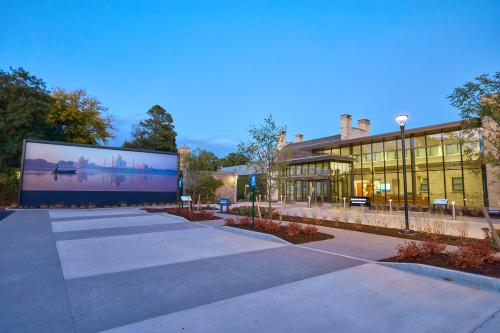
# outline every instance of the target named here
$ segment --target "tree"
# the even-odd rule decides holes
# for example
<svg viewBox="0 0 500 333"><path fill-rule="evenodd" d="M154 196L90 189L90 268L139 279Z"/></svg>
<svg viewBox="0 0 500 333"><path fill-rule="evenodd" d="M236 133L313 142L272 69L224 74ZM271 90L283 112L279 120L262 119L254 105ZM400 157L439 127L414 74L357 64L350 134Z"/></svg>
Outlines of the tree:
<svg viewBox="0 0 500 333"><path fill-rule="evenodd" d="M80 89L72 91L66 91L60 88L52 90L53 98L47 118L47 123L53 126L60 132L62 136L61 140L67 142L96 145L100 142L107 143L108 139L112 137L112 120L110 116L105 114L107 110L100 101L88 95L84 89Z"/></svg>
<svg viewBox="0 0 500 333"><path fill-rule="evenodd" d="M460 139L465 148L465 154L467 159L478 159L491 168L492 179L488 179L488 186L497 187L496 183L500 175L499 169L500 139L500 72L496 72L492 77L486 74L481 75L475 79L475 81L467 82L464 86L454 89L453 93L447 97L451 100L451 105L460 111L460 115L464 120L463 133ZM483 207L483 212L489 226L496 247L500 250L500 239L494 226L490 219L487 208ZM481 132L484 148L478 152L470 147L467 143L478 136L478 128L481 128ZM495 205L499 204L498 197Z"/></svg>
<svg viewBox="0 0 500 333"><path fill-rule="evenodd" d="M153 150L171 152L177 152L176 138L177 134L174 130L173 120L172 115L159 105L155 105L147 111L149 118L146 119L139 122L134 128L131 141L125 141L123 145L126 148L131 148Z"/></svg>
<svg viewBox="0 0 500 333"><path fill-rule="evenodd" d="M269 219L272 219L272 201L280 187L283 168L287 153L287 148L280 148L278 144L278 137L280 133L286 131L286 127L281 127L276 124L271 115L264 119L264 123L258 126L254 126L249 130L250 138L249 142L245 144L241 144L239 147L240 152L248 156L250 160L249 164L252 166L256 173L262 176L265 183L269 212Z"/></svg>
<svg viewBox="0 0 500 333"><path fill-rule="evenodd" d="M0 70L0 169L17 168L20 166L20 161L22 150L22 143L24 138L54 140L60 139L60 132L53 126L48 124L46 120L50 110L52 99L44 81L30 74L22 68L14 69L10 68L8 72Z"/></svg>
<svg viewBox="0 0 500 333"><path fill-rule="evenodd" d="M201 176L198 182L197 186L198 194L201 198L202 202L215 202L215 196L217 189L224 185L222 180L214 178L210 172L206 174Z"/></svg>
<svg viewBox="0 0 500 333"><path fill-rule="evenodd" d="M498 172L500 149L500 72L496 72L492 77L486 74L481 75L474 80L476 81L467 82L464 86L454 89L453 93L448 96L452 106L458 109L461 117L464 121L464 128L462 138L462 142L467 142L477 135L477 129L482 127L482 136L484 143L485 149L480 153L479 158L482 162L491 166L495 169L495 176L497 179L500 175ZM468 159L476 158L477 152L471 149L465 148L465 154Z"/></svg>
<svg viewBox="0 0 500 333"><path fill-rule="evenodd" d="M221 166L226 167L234 166L243 165L247 164L249 161L249 157L244 153L240 151L236 151L238 152L234 152L230 153L220 160L220 162Z"/></svg>
<svg viewBox="0 0 500 333"><path fill-rule="evenodd" d="M217 157L213 153L197 148L186 156L184 156L183 164L185 169L183 172L184 183L187 191L193 198L194 201L198 193L201 180L207 175L211 176L213 171L217 170L218 161Z"/></svg>

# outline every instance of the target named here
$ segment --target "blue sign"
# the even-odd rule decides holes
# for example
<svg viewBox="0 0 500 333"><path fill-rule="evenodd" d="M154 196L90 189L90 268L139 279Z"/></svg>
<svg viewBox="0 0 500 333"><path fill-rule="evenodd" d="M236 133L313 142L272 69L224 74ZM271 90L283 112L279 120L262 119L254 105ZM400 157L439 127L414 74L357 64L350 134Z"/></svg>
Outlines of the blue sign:
<svg viewBox="0 0 500 333"><path fill-rule="evenodd" d="M255 174L251 174L249 179L250 185L251 188L255 189L257 185L257 175Z"/></svg>
<svg viewBox="0 0 500 333"><path fill-rule="evenodd" d="M183 185L183 181L181 177L178 181L178 188L181 189L182 189Z"/></svg>
<svg viewBox="0 0 500 333"><path fill-rule="evenodd" d="M220 199L219 197L218 203L219 205L228 206L230 205L230 201L229 198L227 198L221 197Z"/></svg>

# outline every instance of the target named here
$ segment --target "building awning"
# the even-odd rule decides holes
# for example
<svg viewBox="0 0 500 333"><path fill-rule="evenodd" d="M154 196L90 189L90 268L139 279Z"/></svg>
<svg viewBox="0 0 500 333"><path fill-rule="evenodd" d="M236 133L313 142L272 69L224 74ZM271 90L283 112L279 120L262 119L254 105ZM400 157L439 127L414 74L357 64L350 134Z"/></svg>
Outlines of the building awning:
<svg viewBox="0 0 500 333"><path fill-rule="evenodd" d="M354 158L350 156L345 156L333 154L328 154L326 155L321 155L306 157L292 159L285 161L285 164L297 164L315 162L329 161L346 162L353 162Z"/></svg>

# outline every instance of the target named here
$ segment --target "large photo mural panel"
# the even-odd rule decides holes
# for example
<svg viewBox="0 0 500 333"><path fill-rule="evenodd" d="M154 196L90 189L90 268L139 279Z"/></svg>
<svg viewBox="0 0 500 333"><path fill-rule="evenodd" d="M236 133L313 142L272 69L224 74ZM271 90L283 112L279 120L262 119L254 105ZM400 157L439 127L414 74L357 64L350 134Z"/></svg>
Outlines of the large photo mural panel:
<svg viewBox="0 0 500 333"><path fill-rule="evenodd" d="M46 191L52 193L67 193L74 198L78 197L80 202L85 197L83 193L76 196L76 192L103 192L97 196L102 197L107 192L111 192L111 197L120 199L120 192L129 194L123 198L130 198L132 193L142 192L151 194L164 192L176 193L177 187L177 154L135 151L53 143L26 141L25 146L22 177L22 193L37 193ZM92 197L88 197L88 201L92 202Z"/></svg>

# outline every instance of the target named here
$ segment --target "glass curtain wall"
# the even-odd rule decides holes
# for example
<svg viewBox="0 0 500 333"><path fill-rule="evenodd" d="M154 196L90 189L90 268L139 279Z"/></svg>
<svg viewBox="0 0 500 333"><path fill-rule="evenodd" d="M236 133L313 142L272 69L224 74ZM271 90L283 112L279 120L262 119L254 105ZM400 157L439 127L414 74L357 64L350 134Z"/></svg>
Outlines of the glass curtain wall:
<svg viewBox="0 0 500 333"><path fill-rule="evenodd" d="M285 187L287 200L306 201L310 194L316 201L327 202L342 202L342 197L359 196L369 197L375 203L400 205L404 203L403 186L401 140L388 138L381 141L343 147L331 148L328 152L334 152L331 161L290 165L286 170L286 174L289 178ZM482 206L484 201L483 184L483 173L479 159L481 140L480 133L462 145L460 130L433 134L420 134L406 138L406 154L408 199L410 205L431 206L434 200L446 198L458 206ZM354 162L336 162L334 156L351 156Z"/></svg>

